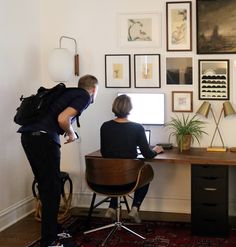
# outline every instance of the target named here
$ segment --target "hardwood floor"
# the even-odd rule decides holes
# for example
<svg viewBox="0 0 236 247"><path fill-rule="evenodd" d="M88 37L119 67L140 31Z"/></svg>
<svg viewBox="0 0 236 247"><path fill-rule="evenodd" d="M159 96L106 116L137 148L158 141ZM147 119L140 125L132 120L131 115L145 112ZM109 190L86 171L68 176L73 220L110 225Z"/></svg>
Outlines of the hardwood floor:
<svg viewBox="0 0 236 247"><path fill-rule="evenodd" d="M24 247L28 245L32 242L40 237L40 222L36 221L34 218L33 214L31 214L8 228L1 232L0 233L0 246L3 247Z"/></svg>
<svg viewBox="0 0 236 247"><path fill-rule="evenodd" d="M0 233L0 247L25 247L40 237L40 222L36 221L33 214L31 214L8 228L1 232ZM156 219L164 221L180 221L189 222L190 218L190 215L168 213L146 212L140 212L142 218L147 220L149 219L151 220ZM71 215L88 215L88 208L71 208ZM103 217L105 210L103 209L95 209L93 215L99 217ZM124 218L126 217L126 211L123 212Z"/></svg>

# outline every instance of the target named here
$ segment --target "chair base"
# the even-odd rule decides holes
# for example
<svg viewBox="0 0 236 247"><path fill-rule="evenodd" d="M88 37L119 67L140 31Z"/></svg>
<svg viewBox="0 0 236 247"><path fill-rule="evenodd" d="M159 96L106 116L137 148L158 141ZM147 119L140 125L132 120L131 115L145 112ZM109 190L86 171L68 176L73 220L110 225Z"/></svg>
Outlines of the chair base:
<svg viewBox="0 0 236 247"><path fill-rule="evenodd" d="M135 232L127 227L121 222L117 221L119 222L115 222L111 224L110 224L100 227L90 230L84 232L84 234L88 234L93 232L105 229L113 227L113 228L102 243L101 246L105 246L106 243L117 230L122 228L137 236L142 239L144 239L146 238L141 235Z"/></svg>

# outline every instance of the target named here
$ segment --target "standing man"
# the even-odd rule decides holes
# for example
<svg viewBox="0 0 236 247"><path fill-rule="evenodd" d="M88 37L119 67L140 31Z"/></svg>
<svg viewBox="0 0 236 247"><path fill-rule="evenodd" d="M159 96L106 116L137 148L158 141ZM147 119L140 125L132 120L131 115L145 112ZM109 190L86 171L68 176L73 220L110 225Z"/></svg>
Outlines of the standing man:
<svg viewBox="0 0 236 247"><path fill-rule="evenodd" d="M42 204L41 247L56 246L61 246L57 239L57 218L59 210L61 190L60 167L60 159L61 155L60 150L60 135L64 135L66 139L65 144L73 142L77 139L77 137L72 125L78 115L79 116L95 99L98 88L98 83L97 78L91 75L86 75L81 77L78 83L78 89L72 88L68 88L49 108L47 115L42 119L35 123L23 126L19 128L18 132L21 133L21 142L35 177L38 182L38 186L40 198Z"/></svg>

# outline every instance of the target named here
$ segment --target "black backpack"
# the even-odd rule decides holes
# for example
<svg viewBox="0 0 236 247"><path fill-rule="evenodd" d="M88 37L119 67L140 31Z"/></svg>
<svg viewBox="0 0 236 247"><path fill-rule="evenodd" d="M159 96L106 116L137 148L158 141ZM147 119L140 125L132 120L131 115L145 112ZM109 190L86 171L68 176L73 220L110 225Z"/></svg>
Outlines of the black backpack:
<svg viewBox="0 0 236 247"><path fill-rule="evenodd" d="M28 97L23 97L23 94L20 98L20 102L21 100L20 106L15 110L17 111L14 117L14 122L17 124L21 125L25 125L33 123L37 121L46 114L51 103L63 93L66 89L66 88L65 84L61 83L60 83L55 86L51 88L47 89L48 88L40 87L37 91L37 93Z"/></svg>

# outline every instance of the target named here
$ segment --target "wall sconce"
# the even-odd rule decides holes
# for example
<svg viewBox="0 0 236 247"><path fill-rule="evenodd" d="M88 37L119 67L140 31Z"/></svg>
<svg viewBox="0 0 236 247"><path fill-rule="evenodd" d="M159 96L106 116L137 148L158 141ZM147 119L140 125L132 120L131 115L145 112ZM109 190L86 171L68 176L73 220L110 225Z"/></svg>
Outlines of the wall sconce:
<svg viewBox="0 0 236 247"><path fill-rule="evenodd" d="M79 56L77 53L77 43L75 39L71 37L65 36L61 36L59 42L59 48L55 48L51 53L49 57L48 67L50 75L54 81L63 82L65 82L69 80L73 75L78 76L79 74ZM75 51L74 57L73 55L68 49L64 48L62 48L62 40L65 39L69 39L73 41L74 41L75 48L74 53Z"/></svg>
<svg viewBox="0 0 236 247"><path fill-rule="evenodd" d="M223 152L227 151L227 149L224 144L224 143L219 127L220 120L222 116L223 112L224 113L224 117L226 117L233 114L236 114L236 113L233 107L229 101L224 102L218 119L217 120L209 102L206 101L205 100L196 113L197 114L199 114L207 118L210 110L211 112L216 126L214 132L210 145L207 149L207 151L219 151ZM218 131L222 145L222 147L216 147L212 146L215 136Z"/></svg>

